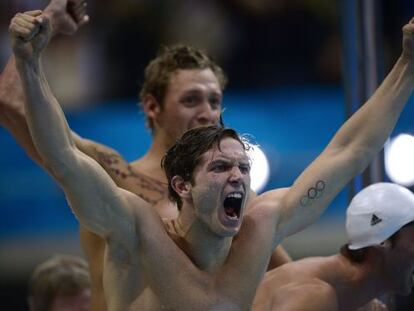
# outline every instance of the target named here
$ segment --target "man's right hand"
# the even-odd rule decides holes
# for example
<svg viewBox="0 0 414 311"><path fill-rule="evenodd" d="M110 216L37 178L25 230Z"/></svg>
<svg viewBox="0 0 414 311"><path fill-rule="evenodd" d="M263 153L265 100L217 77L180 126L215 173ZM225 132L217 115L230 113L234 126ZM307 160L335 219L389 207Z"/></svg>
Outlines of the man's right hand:
<svg viewBox="0 0 414 311"><path fill-rule="evenodd" d="M86 0L52 0L49 4L44 10L44 15L50 18L52 29L53 35L60 34L72 35L83 25L89 21L89 17L86 13L87 4Z"/></svg>
<svg viewBox="0 0 414 311"><path fill-rule="evenodd" d="M38 57L43 49L47 46L51 36L51 29L49 19L43 15L41 10L36 10L23 13L17 13L11 21L9 29L13 51L16 58L28 60Z"/></svg>

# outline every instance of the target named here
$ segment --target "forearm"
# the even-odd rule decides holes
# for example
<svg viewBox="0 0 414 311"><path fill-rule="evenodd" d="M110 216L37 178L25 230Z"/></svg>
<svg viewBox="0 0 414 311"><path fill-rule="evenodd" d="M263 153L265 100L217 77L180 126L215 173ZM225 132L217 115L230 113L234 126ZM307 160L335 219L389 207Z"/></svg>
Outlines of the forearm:
<svg viewBox="0 0 414 311"><path fill-rule="evenodd" d="M8 61L0 76L0 88L1 112L0 121L2 125L6 125L10 118L8 116L10 112L14 112L15 114L24 115L24 97L18 73L15 67L15 59L13 55Z"/></svg>
<svg viewBox="0 0 414 311"><path fill-rule="evenodd" d="M0 75L0 107L1 111L0 118L0 124L12 132L17 129L17 126L21 125L23 121L25 121L24 95L19 75L16 66L16 61L13 54L9 59ZM52 36L53 38L53 31Z"/></svg>
<svg viewBox="0 0 414 311"><path fill-rule="evenodd" d="M39 57L32 61L25 61L17 60L16 63L20 77L25 98L25 110L28 126L30 130L33 141L42 159L50 166L57 167L61 167L61 163L70 153L64 152L73 147L73 142L71 138L69 129L61 109L57 101L51 92L42 70Z"/></svg>
<svg viewBox="0 0 414 311"><path fill-rule="evenodd" d="M329 146L331 147L350 148L357 151L361 151L367 155L367 161L382 148L385 141L388 137L395 125L414 88L414 69L412 63L408 60L400 58L386 78L369 100L348 120L337 133Z"/></svg>
<svg viewBox="0 0 414 311"><path fill-rule="evenodd" d="M31 158L44 168L44 163L37 151L34 145L27 125L24 107L24 98L23 91L19 75L16 69L14 56L11 56L0 75L0 125L7 129L16 140ZM67 4L65 1L56 1L52 0L42 13L49 18L51 26L51 38L58 34L73 34L83 25L88 22L89 18L86 14L86 2L75 0ZM77 145L82 144L82 140L76 140Z"/></svg>
<svg viewBox="0 0 414 311"><path fill-rule="evenodd" d="M29 157L39 165L47 170L48 169L42 158L39 154L34 144L27 124L25 108L25 98L23 92L22 84L20 80L19 74L16 68L15 58L13 55L9 60L6 66L0 76L0 125L4 127L14 138L25 151ZM79 149L86 154L96 159L94 149L90 147L96 145L94 142L85 140L74 132L71 132L71 138Z"/></svg>
<svg viewBox="0 0 414 311"><path fill-rule="evenodd" d="M42 167L46 168L42 159L33 143L27 123L24 106L24 96L19 75L16 68L14 56L11 56L0 76L0 123L14 138L25 151L29 157Z"/></svg>

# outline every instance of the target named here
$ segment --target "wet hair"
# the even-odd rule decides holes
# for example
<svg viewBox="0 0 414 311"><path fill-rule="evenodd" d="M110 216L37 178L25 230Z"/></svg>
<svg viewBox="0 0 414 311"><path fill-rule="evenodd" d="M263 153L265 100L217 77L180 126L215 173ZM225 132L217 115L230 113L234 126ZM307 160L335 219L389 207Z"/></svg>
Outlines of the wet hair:
<svg viewBox="0 0 414 311"><path fill-rule="evenodd" d="M229 137L239 141L245 151L249 150L250 146L246 138L240 137L235 130L216 125L212 126L200 127L187 131L166 153L162 160L162 168L164 169L168 182L169 197L172 201L177 203L178 209L181 209L182 205L182 201L180 197L171 186L171 181L174 176L181 176L185 181L189 181L193 184L194 183L193 176L194 171L200 163L202 155L208 151L217 147L220 151L220 142L225 138Z"/></svg>
<svg viewBox="0 0 414 311"><path fill-rule="evenodd" d="M340 249L340 254L347 258L351 261L355 263L363 263L366 259L368 246L360 249L354 250L348 248L349 244L344 244Z"/></svg>
<svg viewBox="0 0 414 311"><path fill-rule="evenodd" d="M48 311L52 306L54 300L58 295L67 296L74 296L86 289L90 289L90 280L88 266L87 262L81 258L65 255L56 255L37 266L32 274L28 284L30 311Z"/></svg>
<svg viewBox="0 0 414 311"><path fill-rule="evenodd" d="M143 101L145 96L149 94L153 96L162 108L170 79L171 75L178 70L205 69L211 69L217 78L219 82L221 90L223 91L227 83L227 79L221 67L216 64L205 52L190 46L180 44L178 45L168 47L164 47L159 51L157 55L147 66L144 73L144 82L139 94L141 102ZM153 121L147 117L147 125L152 131L154 128Z"/></svg>

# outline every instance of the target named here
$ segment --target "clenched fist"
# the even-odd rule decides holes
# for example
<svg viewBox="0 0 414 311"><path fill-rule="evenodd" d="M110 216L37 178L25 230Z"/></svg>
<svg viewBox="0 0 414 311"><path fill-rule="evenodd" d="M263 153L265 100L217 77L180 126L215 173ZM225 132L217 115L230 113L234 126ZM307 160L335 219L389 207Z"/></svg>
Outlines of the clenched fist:
<svg viewBox="0 0 414 311"><path fill-rule="evenodd" d="M17 13L11 21L9 28L12 46L16 58L28 60L38 57L43 49L45 48L49 41L51 36L51 29L49 20L46 16L42 15L42 11L38 10L30 11L23 13Z"/></svg>

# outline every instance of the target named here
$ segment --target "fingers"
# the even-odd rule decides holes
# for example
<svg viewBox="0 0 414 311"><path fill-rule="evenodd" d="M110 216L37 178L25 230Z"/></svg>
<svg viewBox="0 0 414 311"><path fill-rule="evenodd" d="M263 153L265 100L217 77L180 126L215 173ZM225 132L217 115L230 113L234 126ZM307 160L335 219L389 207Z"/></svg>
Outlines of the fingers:
<svg viewBox="0 0 414 311"><path fill-rule="evenodd" d="M21 13L17 13L13 18L11 22L9 27L10 33L21 39L26 42L30 41L39 33L41 29L49 30L50 26L49 25L49 19L45 16L41 15L42 11L31 11L29 12Z"/></svg>
<svg viewBox="0 0 414 311"><path fill-rule="evenodd" d="M408 23L410 24L406 24L403 28L403 30L402 28L404 34L410 35L414 34L414 23Z"/></svg>
<svg viewBox="0 0 414 311"><path fill-rule="evenodd" d="M21 13L17 13L13 18L10 24L9 28L11 33L17 36L26 41L28 41L35 36L38 32L41 24L39 20L38 21L41 11L30 11L32 12Z"/></svg>
<svg viewBox="0 0 414 311"><path fill-rule="evenodd" d="M402 29L404 34L410 35L414 34L414 17L413 17L408 24L405 25Z"/></svg>
<svg viewBox="0 0 414 311"><path fill-rule="evenodd" d="M42 11L40 10L35 10L31 11L27 11L22 14L27 15L35 17L38 16L42 14Z"/></svg>
<svg viewBox="0 0 414 311"><path fill-rule="evenodd" d="M47 16L43 15L42 15L38 17L36 17L37 24L38 23L41 27L46 28L49 26L50 20Z"/></svg>
<svg viewBox="0 0 414 311"><path fill-rule="evenodd" d="M89 22L89 17L88 15L84 15L81 21L79 22L78 23L79 26L81 26Z"/></svg>
<svg viewBox="0 0 414 311"><path fill-rule="evenodd" d="M74 8L74 13L78 16L80 16L85 15L87 6L87 2L85 1L83 1L75 5Z"/></svg>
<svg viewBox="0 0 414 311"><path fill-rule="evenodd" d="M82 0L84 1L69 1L68 4L68 11L69 13L78 25L80 26L88 22L89 21L89 17L90 16L86 15L87 4L86 0Z"/></svg>
<svg viewBox="0 0 414 311"><path fill-rule="evenodd" d="M42 31L42 33L46 33L47 34L51 31L50 22L49 18L45 16L41 15L41 16L36 17L36 22L37 27L25 38L23 39L27 42L30 41Z"/></svg>

